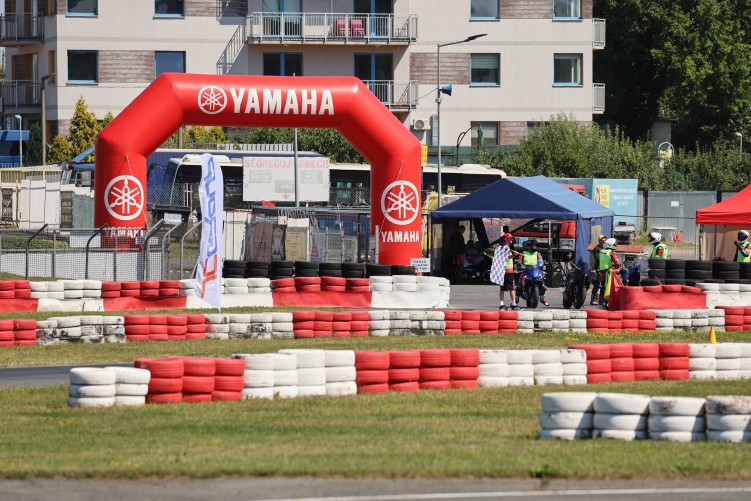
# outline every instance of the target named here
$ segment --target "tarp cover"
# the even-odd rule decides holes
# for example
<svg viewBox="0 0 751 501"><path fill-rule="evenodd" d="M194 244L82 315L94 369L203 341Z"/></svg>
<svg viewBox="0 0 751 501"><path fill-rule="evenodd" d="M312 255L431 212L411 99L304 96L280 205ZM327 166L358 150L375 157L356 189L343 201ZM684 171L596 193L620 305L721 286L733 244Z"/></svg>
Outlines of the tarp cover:
<svg viewBox="0 0 751 501"><path fill-rule="evenodd" d="M702 224L733 225L744 226L751 226L751 184L737 194L723 201L705 208L696 211L696 224Z"/></svg>
<svg viewBox="0 0 751 501"><path fill-rule="evenodd" d="M448 219L496 218L555 220L576 220L575 263L587 270L589 266L588 246L593 242L592 229L607 235L611 235L614 212L607 208L543 176L507 179L497 181L441 208L430 213L435 220Z"/></svg>
<svg viewBox="0 0 751 501"><path fill-rule="evenodd" d="M613 211L589 199L566 188L544 176L507 179L497 181L458 200L430 213L435 220L446 218L509 218L565 220L588 219L614 216Z"/></svg>

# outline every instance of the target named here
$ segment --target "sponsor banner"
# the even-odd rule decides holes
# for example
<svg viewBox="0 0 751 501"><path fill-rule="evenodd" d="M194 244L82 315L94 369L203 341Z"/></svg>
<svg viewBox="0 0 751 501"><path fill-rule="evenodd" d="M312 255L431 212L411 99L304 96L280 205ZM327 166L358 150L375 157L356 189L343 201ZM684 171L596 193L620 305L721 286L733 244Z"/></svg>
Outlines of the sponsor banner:
<svg viewBox="0 0 751 501"><path fill-rule="evenodd" d="M199 191L202 219L202 229L200 249L195 286L195 295L221 311L222 277L222 239L224 209L223 178L221 169L214 156L207 154L201 155L202 174Z"/></svg>
<svg viewBox="0 0 751 501"><path fill-rule="evenodd" d="M295 190L294 185L294 158L277 156L243 157L243 201L271 201L276 202L283 201L290 202L294 201ZM298 156L298 175L299 202L328 202L330 186L329 158L320 156Z"/></svg>

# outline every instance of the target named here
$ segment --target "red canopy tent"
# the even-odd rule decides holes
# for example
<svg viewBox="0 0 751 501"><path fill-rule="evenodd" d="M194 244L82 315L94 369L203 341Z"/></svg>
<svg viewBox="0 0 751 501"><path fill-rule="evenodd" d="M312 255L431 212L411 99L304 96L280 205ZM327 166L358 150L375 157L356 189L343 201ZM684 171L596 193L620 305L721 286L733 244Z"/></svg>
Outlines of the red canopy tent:
<svg viewBox="0 0 751 501"><path fill-rule="evenodd" d="M751 184L737 194L721 202L696 211L696 223L700 225L714 225L710 228L702 228L700 235L700 257L707 259L719 256L732 260L735 250L733 243L737 236L738 230L751 228Z"/></svg>

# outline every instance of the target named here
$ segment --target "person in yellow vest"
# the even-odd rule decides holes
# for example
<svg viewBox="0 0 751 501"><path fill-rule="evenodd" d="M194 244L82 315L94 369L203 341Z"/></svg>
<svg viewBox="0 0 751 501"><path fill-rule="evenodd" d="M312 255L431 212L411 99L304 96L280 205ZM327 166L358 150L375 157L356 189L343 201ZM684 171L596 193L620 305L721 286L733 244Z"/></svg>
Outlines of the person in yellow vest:
<svg viewBox="0 0 751 501"><path fill-rule="evenodd" d="M657 232L650 232L648 235L649 243L653 245L653 249L650 258L654 258L669 259L669 251L667 246L662 240L662 235Z"/></svg>
<svg viewBox="0 0 751 501"><path fill-rule="evenodd" d="M618 247L615 238L610 238L605 240L603 249L598 253L599 261L599 266L600 280L603 290L601 290L600 299L600 305L607 306L607 301L605 298L605 287L608 271L612 269L617 273L621 265L614 250Z"/></svg>
<svg viewBox="0 0 751 501"><path fill-rule="evenodd" d="M751 242L749 242L749 232L745 230L739 230L737 237L738 239L733 243L736 247L736 252L734 257L734 261L743 262L741 263L751 262Z"/></svg>
<svg viewBox="0 0 751 501"><path fill-rule="evenodd" d="M544 261L541 254L537 250L537 242L535 239L531 239L525 242L525 247L520 257L523 266L531 266L543 269ZM549 302L545 298L546 287L545 288L544 281L538 284L539 297L540 303L546 306L549 306Z"/></svg>

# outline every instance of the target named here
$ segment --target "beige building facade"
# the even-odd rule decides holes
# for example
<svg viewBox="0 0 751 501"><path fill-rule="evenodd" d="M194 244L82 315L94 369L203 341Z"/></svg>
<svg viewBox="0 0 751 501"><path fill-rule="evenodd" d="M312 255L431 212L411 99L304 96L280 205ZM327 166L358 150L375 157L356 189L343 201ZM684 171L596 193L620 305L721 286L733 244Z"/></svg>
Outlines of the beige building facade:
<svg viewBox="0 0 751 501"><path fill-rule="evenodd" d="M581 122L591 122L594 115L604 112L604 86L592 81L592 52L605 47L605 21L592 18L592 0L6 0L0 28L0 44L6 48L6 80L2 85L2 114L7 128L13 128L13 115L22 115L25 125L45 119L48 141L56 133L67 133L76 102L81 96L99 119L109 112L117 115L161 72L174 71L193 73L251 75L354 75L361 79L421 142L434 150L438 142L437 85L452 93L441 93L440 134L445 163L463 132L462 147L481 141L487 145L513 145L526 135L529 126L559 113L571 114ZM466 38L481 34L485 36L463 43Z"/></svg>

